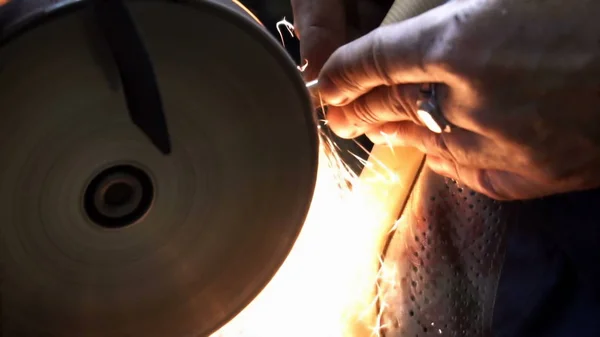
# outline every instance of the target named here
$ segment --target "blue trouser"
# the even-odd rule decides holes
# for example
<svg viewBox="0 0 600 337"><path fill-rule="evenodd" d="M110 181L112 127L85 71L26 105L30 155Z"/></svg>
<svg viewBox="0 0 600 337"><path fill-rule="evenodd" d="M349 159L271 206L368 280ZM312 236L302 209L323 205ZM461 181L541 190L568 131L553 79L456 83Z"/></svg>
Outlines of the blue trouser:
<svg viewBox="0 0 600 337"><path fill-rule="evenodd" d="M495 306L493 331L495 337L600 337L600 220L597 216L597 210L600 210L600 190L586 192L558 196L527 202L527 214L521 214L518 223L509 230L507 254L500 281Z"/></svg>

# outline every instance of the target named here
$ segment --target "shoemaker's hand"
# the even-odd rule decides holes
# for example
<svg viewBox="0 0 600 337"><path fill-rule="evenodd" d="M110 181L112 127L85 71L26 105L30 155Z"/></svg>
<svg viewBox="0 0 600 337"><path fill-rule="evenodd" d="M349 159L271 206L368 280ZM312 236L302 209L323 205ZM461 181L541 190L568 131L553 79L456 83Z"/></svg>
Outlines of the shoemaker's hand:
<svg viewBox="0 0 600 337"><path fill-rule="evenodd" d="M459 180L474 189L496 199L527 199L565 192L588 189L600 186L600 20L596 17L600 10L600 3L596 0L575 0L567 4L562 0L529 1L515 0L453 1L408 21L380 28L361 38L338 49L325 64L319 78L322 98L330 105L327 118L332 129L342 137L349 139L365 132L375 143L392 142L397 145L415 147L427 154L427 165L439 174ZM451 133L434 133L425 127L416 115L416 103L420 96L418 83L437 83L437 98L442 113L453 126Z"/></svg>
<svg viewBox="0 0 600 337"><path fill-rule="evenodd" d="M301 41L300 46L302 58L307 60L309 65L305 71L305 79L310 80L316 78L320 69L331 54L340 46L361 36L378 27L394 0L291 0L294 16L294 27L298 37Z"/></svg>

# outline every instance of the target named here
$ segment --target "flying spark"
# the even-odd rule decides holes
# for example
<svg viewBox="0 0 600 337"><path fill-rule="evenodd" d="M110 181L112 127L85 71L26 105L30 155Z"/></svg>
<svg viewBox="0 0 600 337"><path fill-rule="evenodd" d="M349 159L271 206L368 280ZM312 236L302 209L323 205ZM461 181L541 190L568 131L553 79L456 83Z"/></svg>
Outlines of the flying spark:
<svg viewBox="0 0 600 337"><path fill-rule="evenodd" d="M372 187L399 183L395 173L375 158L366 161L359 155L353 154L369 172L368 176L376 178L377 185L355 174L340 156L340 147L321 126L320 131L321 146L317 182L311 206L302 230L287 259L267 287L236 317L210 337L363 337L380 336L385 326L381 322L383 310L388 306L382 293L384 287L394 286L398 280L395 266L383 263L382 254L395 214L382 205L381 200L385 195ZM283 37L280 27L285 27L293 37L293 25L284 19L276 25L283 43ZM305 62L299 69L304 70L309 63Z"/></svg>

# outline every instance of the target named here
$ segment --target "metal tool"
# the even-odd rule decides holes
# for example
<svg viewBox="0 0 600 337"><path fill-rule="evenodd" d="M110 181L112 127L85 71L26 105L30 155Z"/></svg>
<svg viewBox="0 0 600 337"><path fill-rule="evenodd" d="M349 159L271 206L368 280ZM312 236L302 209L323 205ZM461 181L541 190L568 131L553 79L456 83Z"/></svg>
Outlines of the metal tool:
<svg viewBox="0 0 600 337"><path fill-rule="evenodd" d="M452 129L450 124L444 116L437 100L436 89L437 84L433 83L427 83L422 85L421 92L421 97L417 102L417 115L422 123L431 131L435 133L450 133Z"/></svg>
<svg viewBox="0 0 600 337"><path fill-rule="evenodd" d="M440 110L435 93L435 84L426 83L422 85L422 89L421 92L423 97L417 102L417 115L422 123L433 132L438 133L446 132L447 133L451 132L451 125L444 117ZM306 87L314 98L318 94L318 87L319 83L318 79L316 79L305 83ZM325 107L327 104L319 100L319 104Z"/></svg>
<svg viewBox="0 0 600 337"><path fill-rule="evenodd" d="M310 90L312 90L318 87L318 79L316 79L305 83L307 89Z"/></svg>
<svg viewBox="0 0 600 337"><path fill-rule="evenodd" d="M209 335L238 313L262 290L286 258L304 222L312 198L318 162L317 126L307 90L294 63L277 41L250 16L231 1L110 1L129 15L137 31L120 32L142 43L127 47L145 49L150 65L123 75L134 52L115 55L114 40L96 6L109 6L101 0L85 1L15 0L0 9L0 105L0 224L2 336L93 337L193 337ZM161 129L148 119L168 121L169 143L161 142ZM147 102L156 102L159 93L164 119ZM157 92L144 86L143 76L155 81Z"/></svg>

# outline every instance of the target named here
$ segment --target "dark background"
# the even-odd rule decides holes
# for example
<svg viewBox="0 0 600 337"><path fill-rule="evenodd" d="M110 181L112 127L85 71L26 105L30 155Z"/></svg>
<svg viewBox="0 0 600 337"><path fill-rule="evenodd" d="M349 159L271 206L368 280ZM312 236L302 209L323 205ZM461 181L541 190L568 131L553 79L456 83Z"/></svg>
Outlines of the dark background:
<svg viewBox="0 0 600 337"><path fill-rule="evenodd" d="M240 1L258 17L273 36L279 41L280 37L275 24L285 17L289 22L293 23L293 13L291 7L290 0L242 0ZM371 150L372 144L365 136L356 139L361 146L357 145L354 141L338 138L329 131L328 134L341 149L340 154L344 161L358 174L362 169L362 165L350 152L364 159L368 159L368 155L361 147ZM298 40L289 36L286 31L282 31L285 41L285 45L288 52L297 64L301 64Z"/></svg>

